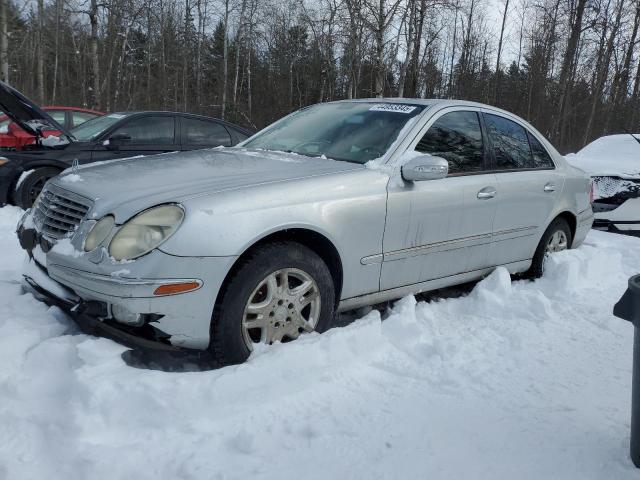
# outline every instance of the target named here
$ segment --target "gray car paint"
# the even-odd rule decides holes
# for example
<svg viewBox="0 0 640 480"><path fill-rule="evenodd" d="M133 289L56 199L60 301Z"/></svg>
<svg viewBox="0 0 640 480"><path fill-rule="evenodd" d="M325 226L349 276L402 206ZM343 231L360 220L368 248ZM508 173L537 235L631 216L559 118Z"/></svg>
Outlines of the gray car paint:
<svg viewBox="0 0 640 480"><path fill-rule="evenodd" d="M482 277L498 265L504 265L513 273L528 269L534 250L547 226L559 214L567 212L575 217L577 226L573 246L581 244L593 219L588 198L589 177L568 165L553 147L529 124L508 112L469 102L401 99L401 103L420 103L428 106L402 133L384 157L368 166L285 153L250 150L240 147L160 155L136 160L118 160L81 167L76 173L68 171L52 181L52 186L70 191L94 202L85 221L70 240L79 249L92 222L106 214L114 214L118 226L141 211L162 203L179 203L185 208L185 219L175 235L151 253L123 265L101 251L88 253L53 248L45 257L50 277L74 290L82 298L123 305L138 313L163 313L157 327L171 335L171 344L194 348L206 348L209 342L209 325L216 296L234 262L251 246L272 233L299 229L312 230L329 240L339 253L343 274L343 286L339 294L341 309L352 308ZM418 182L403 182L399 172L404 152L411 150L433 122L443 114L454 109L489 111L520 123L540 140L554 160L556 169L515 172L495 172ZM194 279L203 283L199 290L171 297L155 297L135 283L143 279L152 286L175 278ZM135 284L136 297L124 295L128 284ZM479 200L479 191L496 193ZM548 183L554 184L553 192L543 190ZM400 101L375 99L375 103Z"/></svg>

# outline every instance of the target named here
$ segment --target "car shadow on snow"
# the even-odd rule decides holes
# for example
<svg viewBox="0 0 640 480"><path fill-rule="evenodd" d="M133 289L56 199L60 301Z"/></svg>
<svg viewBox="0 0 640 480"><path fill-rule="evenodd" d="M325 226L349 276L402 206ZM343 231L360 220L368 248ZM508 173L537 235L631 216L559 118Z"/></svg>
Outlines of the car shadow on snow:
<svg viewBox="0 0 640 480"><path fill-rule="evenodd" d="M214 357L207 352L175 352L144 350L128 350L122 353L122 359L129 366L134 368L172 372L190 372L212 370L218 369L224 366L218 363ZM452 287L440 289L416 295L416 300L423 302L429 302L437 300L457 298L468 295L478 282L474 281ZM386 319L394 302L386 302L380 304L338 314L334 322L333 328L345 327L362 317L374 309L380 311L382 319Z"/></svg>

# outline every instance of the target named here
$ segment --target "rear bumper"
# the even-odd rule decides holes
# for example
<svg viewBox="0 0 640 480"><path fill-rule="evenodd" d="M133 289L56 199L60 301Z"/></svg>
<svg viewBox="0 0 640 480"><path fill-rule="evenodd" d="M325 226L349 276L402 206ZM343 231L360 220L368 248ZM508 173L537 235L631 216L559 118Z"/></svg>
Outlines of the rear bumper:
<svg viewBox="0 0 640 480"><path fill-rule="evenodd" d="M594 216L591 208L590 208L578 214L577 218L577 222L576 229L572 244L572 247L577 247L582 244L586 237L588 233L592 227L594 220Z"/></svg>

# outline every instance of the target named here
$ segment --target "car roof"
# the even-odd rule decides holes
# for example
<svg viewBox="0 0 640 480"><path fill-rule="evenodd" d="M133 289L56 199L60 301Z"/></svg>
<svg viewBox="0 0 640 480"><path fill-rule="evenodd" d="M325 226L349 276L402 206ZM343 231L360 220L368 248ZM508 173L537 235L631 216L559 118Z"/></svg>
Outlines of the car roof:
<svg viewBox="0 0 640 480"><path fill-rule="evenodd" d="M105 113L98 111L82 107L64 106L54 105L52 106L46 106L42 107L44 111L51 110L56 110L71 111L78 112L91 113L99 115L103 115Z"/></svg>
<svg viewBox="0 0 640 480"><path fill-rule="evenodd" d="M375 97L371 98L351 99L339 100L330 103L351 102L376 103L398 103L414 105L419 105L427 107L437 106L441 107L454 106L466 106L478 108L486 108L501 112L513 116L514 114L494 106L477 102L457 99L416 98L396 97L384 97L382 98Z"/></svg>
<svg viewBox="0 0 640 480"><path fill-rule="evenodd" d="M128 116L144 114L151 114L174 115L185 117L199 118L204 120L215 121L240 131L251 135L253 133L246 128L241 126L216 117L190 113L188 112L165 111L159 110L137 110L135 111L123 111L111 112L106 115L123 115Z"/></svg>

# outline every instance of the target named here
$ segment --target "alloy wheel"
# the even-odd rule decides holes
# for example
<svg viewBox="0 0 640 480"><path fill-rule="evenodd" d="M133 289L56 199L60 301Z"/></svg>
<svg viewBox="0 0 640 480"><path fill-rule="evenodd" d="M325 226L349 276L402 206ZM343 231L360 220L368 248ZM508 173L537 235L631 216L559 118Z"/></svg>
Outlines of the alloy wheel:
<svg viewBox="0 0 640 480"><path fill-rule="evenodd" d="M275 271L264 278L252 292L245 306L242 322L243 336L247 347L252 351L254 343L263 343L270 344L277 341L285 342L296 339L301 333L314 331L320 316L321 297L317 282L308 274L302 270L294 268L286 268Z"/></svg>
<svg viewBox="0 0 640 480"><path fill-rule="evenodd" d="M564 231L558 229L550 238L547 244L545 252L548 254L554 253L568 249L568 244L567 237Z"/></svg>

